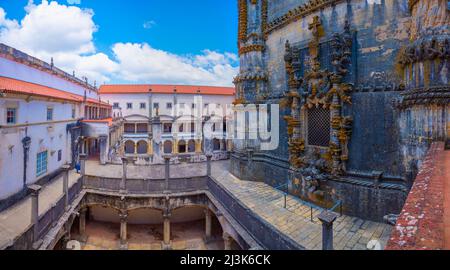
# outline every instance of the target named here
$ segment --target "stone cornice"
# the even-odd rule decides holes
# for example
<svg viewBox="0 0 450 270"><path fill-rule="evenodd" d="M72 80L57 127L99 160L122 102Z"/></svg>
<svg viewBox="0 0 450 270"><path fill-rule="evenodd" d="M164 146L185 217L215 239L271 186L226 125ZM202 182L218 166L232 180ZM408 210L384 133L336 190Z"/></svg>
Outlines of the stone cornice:
<svg viewBox="0 0 450 270"><path fill-rule="evenodd" d="M344 0L310 0L310 1L295 8L290 10L283 15L275 19L268 23L266 27L264 27L265 30L263 35L267 36L273 31L278 29L288 24L298 20L312 13L328 6L334 5Z"/></svg>

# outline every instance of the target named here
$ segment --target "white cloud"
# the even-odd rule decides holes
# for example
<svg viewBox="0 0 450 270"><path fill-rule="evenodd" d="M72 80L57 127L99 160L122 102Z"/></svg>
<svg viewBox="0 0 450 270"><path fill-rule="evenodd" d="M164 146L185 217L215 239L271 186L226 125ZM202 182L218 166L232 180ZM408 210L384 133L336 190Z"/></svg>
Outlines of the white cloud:
<svg viewBox="0 0 450 270"><path fill-rule="evenodd" d="M125 80L133 82L167 83L176 84L191 84L220 85L225 86L232 85L232 79L238 73L238 68L235 64L231 54L223 54L206 50L201 55L193 56L181 56L153 48L149 45L145 43L141 44L129 43L118 43L113 46L113 51L120 66L119 72L119 76Z"/></svg>
<svg viewBox="0 0 450 270"><path fill-rule="evenodd" d="M152 20L150 21L148 21L143 24L143 26L145 29L149 29L156 25L156 22Z"/></svg>
<svg viewBox="0 0 450 270"><path fill-rule="evenodd" d="M81 0L67 0L68 5L69 4L73 4L77 5L81 4Z"/></svg>
<svg viewBox="0 0 450 270"><path fill-rule="evenodd" d="M0 41L48 62L53 56L55 65L70 73L75 69L77 76L87 76L90 82L95 80L99 83L115 81L119 82L152 83L195 84L231 86L233 77L238 73L238 56L231 53L221 53L205 49L200 55L181 56L165 51L156 49L145 43L116 43L112 47L115 59L111 59L106 54L97 52L93 40L93 35L98 29L93 20L94 12L88 9L60 4L54 1L42 0L41 4L36 4L31 0L25 8L27 14L20 22L8 19L4 10L0 6ZM70 1L74 3L80 1Z"/></svg>

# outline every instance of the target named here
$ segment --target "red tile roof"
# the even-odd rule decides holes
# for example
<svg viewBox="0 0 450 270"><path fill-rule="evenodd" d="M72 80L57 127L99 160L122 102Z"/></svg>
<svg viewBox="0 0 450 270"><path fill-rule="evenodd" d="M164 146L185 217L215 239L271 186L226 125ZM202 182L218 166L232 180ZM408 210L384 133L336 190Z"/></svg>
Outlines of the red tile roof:
<svg viewBox="0 0 450 270"><path fill-rule="evenodd" d="M5 77L0 77L0 91L3 91L7 93L21 94L51 98L62 100L77 102L83 102L84 97L79 95L46 86ZM106 106L111 107L108 103L103 102L90 98L86 101L91 104Z"/></svg>
<svg viewBox="0 0 450 270"><path fill-rule="evenodd" d="M143 84L141 85L104 85L100 86L99 93L102 94L131 94L150 93L169 94L173 93L188 94L217 95L224 95L231 96L235 95L235 87L225 87L203 86L172 85L157 85Z"/></svg>

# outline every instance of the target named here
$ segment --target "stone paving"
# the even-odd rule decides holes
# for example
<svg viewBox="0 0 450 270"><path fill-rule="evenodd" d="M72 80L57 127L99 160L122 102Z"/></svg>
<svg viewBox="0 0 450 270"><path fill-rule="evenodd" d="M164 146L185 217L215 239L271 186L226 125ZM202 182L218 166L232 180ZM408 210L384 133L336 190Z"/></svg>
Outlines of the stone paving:
<svg viewBox="0 0 450 270"><path fill-rule="evenodd" d="M233 176L228 170L229 162L222 162L214 162L212 168L212 177L220 183L236 197L242 203L251 209L262 218L274 226L283 233L287 235L307 249L317 250L322 248L322 227L317 215L322 211L316 210L313 211L313 220L311 223L311 208L305 204L291 196L287 196L287 209L284 208L284 195L279 191L266 184L262 183L243 181ZM393 227L387 224L368 221L353 217L343 215L336 220L334 224L334 248L338 250L366 250L368 242L372 240L378 240L383 250L390 236Z"/></svg>
<svg viewBox="0 0 450 270"><path fill-rule="evenodd" d="M2 212L0 212L0 251L13 243L13 241L26 232L31 224L31 197L29 196ZM55 202L56 203L63 195L63 180L62 175L50 183L42 187L39 198L39 215L41 215L49 210ZM71 187L81 176L74 171L69 171L69 187Z"/></svg>

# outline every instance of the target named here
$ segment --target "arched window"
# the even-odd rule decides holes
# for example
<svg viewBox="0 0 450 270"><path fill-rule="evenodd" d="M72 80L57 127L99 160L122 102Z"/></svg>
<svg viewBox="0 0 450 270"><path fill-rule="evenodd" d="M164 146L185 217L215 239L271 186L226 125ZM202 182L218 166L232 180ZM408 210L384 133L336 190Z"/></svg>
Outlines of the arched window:
<svg viewBox="0 0 450 270"><path fill-rule="evenodd" d="M189 140L188 145L188 152L191 153L195 152L195 140Z"/></svg>
<svg viewBox="0 0 450 270"><path fill-rule="evenodd" d="M172 151L173 145L171 141L165 141L164 144L164 152L165 154L169 154L173 152Z"/></svg>
<svg viewBox="0 0 450 270"><path fill-rule="evenodd" d="M137 150L138 154L147 154L148 150L148 143L145 141L139 141L137 145Z"/></svg>
<svg viewBox="0 0 450 270"><path fill-rule="evenodd" d="M186 145L186 141L182 140L181 139L178 143L178 153L186 153L187 148Z"/></svg>
<svg viewBox="0 0 450 270"><path fill-rule="evenodd" d="M135 143L132 141L127 141L125 144L125 153L128 154L134 154L135 152Z"/></svg>

